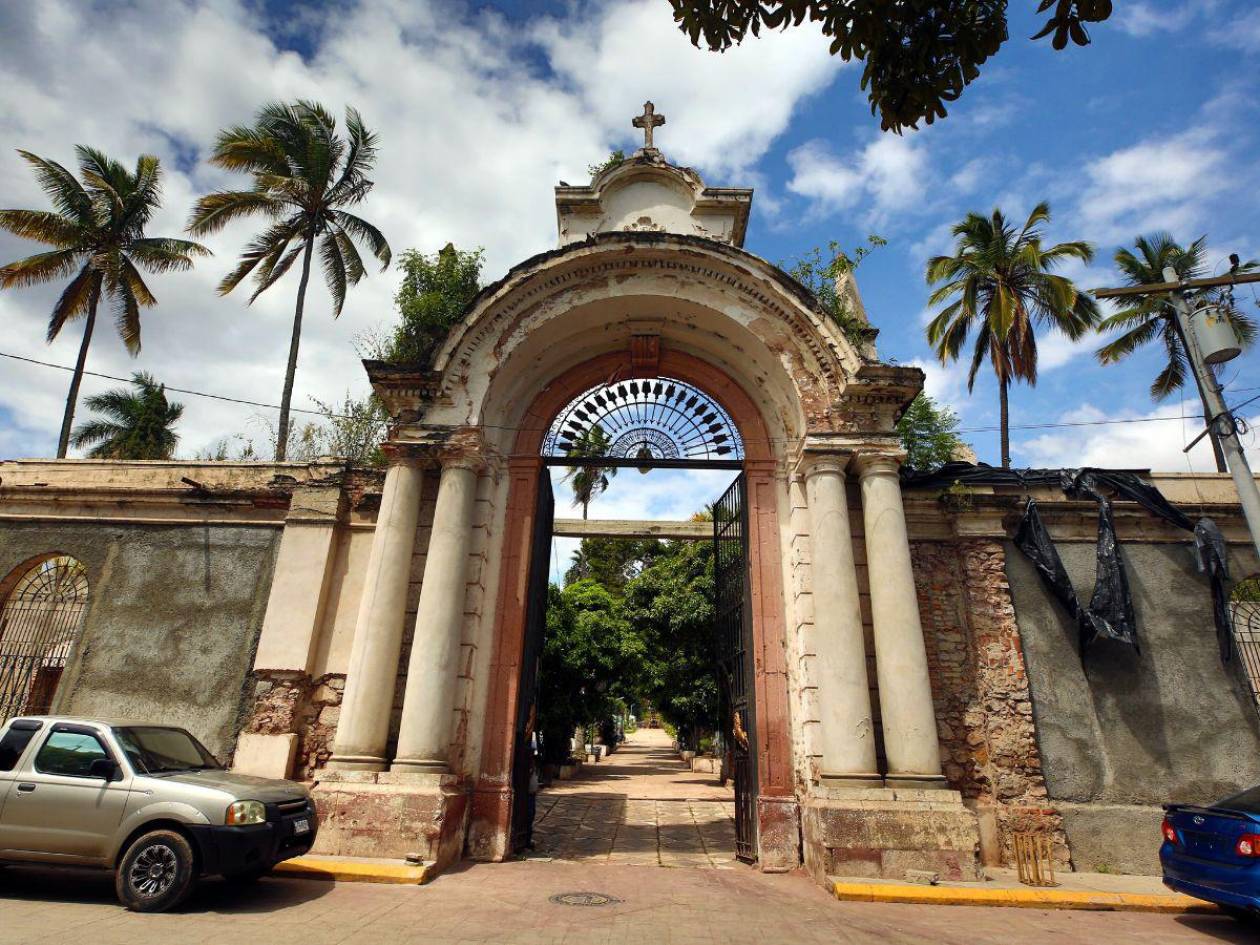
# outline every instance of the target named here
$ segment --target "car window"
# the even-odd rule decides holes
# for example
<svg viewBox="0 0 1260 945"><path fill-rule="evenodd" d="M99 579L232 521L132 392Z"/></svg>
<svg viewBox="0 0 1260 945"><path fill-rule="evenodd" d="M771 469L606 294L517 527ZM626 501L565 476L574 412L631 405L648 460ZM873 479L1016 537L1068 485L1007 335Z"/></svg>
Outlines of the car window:
<svg viewBox="0 0 1260 945"><path fill-rule="evenodd" d="M0 739L0 772L5 772L13 770L27 747L39 729L39 723L33 723L20 728L15 726L10 728Z"/></svg>
<svg viewBox="0 0 1260 945"><path fill-rule="evenodd" d="M132 726L113 728L115 737L135 769L148 774L157 774L191 770L216 769L220 767L214 757L189 733L179 728L156 726Z"/></svg>
<svg viewBox="0 0 1260 945"><path fill-rule="evenodd" d="M1233 796L1220 801L1212 806L1252 814L1260 814L1260 786L1256 786Z"/></svg>
<svg viewBox="0 0 1260 945"><path fill-rule="evenodd" d="M92 762L99 759L108 759L110 756L98 738L90 734L67 731L54 731L40 748L35 760L35 767L41 773L80 777L88 777Z"/></svg>

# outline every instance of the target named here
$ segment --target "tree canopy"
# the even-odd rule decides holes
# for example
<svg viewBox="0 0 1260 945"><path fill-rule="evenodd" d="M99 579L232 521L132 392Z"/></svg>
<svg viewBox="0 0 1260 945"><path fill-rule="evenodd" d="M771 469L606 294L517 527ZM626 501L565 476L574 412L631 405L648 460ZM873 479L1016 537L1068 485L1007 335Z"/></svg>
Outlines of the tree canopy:
<svg viewBox="0 0 1260 945"><path fill-rule="evenodd" d="M947 406L939 405L927 393L920 393L911 403L897 424L897 431L902 447L907 453L906 465L918 471L930 471L954 459L956 453L966 445L956 431L959 423L957 415Z"/></svg>
<svg viewBox="0 0 1260 945"><path fill-rule="evenodd" d="M403 253L399 259L404 276L394 299L401 320L379 354L382 359L393 363L428 366L453 326L462 319L469 305L481 289L483 249L461 250L449 243L437 253L425 254L413 249Z"/></svg>
<svg viewBox="0 0 1260 945"><path fill-rule="evenodd" d="M811 0L670 0L675 21L693 44L721 52L766 29L790 29L809 21L831 40L830 52L846 61L857 59L865 63L860 86L867 92L872 114L879 113L882 129L897 132L946 117L946 103L956 101L980 72L980 67L1008 41L1007 0ZM1112 14L1112 0L1037 0L1037 13L1050 13L1034 39L1051 36L1053 49L1062 50L1071 42L1081 47L1091 42L1085 24L1105 21Z"/></svg>
<svg viewBox="0 0 1260 945"><path fill-rule="evenodd" d="M133 374L133 389L116 388L85 398L85 405L98 415L76 427L71 441L76 448L90 447L87 454L91 458L122 460L160 460L172 458L180 436L172 429L181 417L184 409L183 405L166 400L165 387L144 371Z"/></svg>

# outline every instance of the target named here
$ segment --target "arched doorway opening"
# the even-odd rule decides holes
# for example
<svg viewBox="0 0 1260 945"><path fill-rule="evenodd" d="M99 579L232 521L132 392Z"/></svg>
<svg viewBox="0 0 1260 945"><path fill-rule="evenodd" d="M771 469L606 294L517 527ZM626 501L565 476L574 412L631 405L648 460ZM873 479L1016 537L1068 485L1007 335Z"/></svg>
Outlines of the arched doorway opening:
<svg viewBox="0 0 1260 945"><path fill-rule="evenodd" d="M770 870L795 867L795 812L788 731L782 583L773 456L763 420L748 394L719 368L689 353L665 348L650 364L633 365L620 351L598 356L567 370L544 387L527 410L512 447L490 695L481 766L470 834L470 852L494 859L510 855L525 809L527 733L543 622L551 528L549 466L589 464L633 468L721 468L739 476L727 495L708 498L722 512L713 537L727 592L719 604L724 682L722 717L735 755L738 835L741 857ZM594 430L604 455L574 459L575 445L591 439ZM791 834L790 854L782 849L784 835Z"/></svg>
<svg viewBox="0 0 1260 945"><path fill-rule="evenodd" d="M15 568L0 586L10 588L0 609L0 723L14 716L47 714L53 706L61 679L82 628L88 600L89 586L85 569L77 559L65 554L51 554L38 557Z"/></svg>

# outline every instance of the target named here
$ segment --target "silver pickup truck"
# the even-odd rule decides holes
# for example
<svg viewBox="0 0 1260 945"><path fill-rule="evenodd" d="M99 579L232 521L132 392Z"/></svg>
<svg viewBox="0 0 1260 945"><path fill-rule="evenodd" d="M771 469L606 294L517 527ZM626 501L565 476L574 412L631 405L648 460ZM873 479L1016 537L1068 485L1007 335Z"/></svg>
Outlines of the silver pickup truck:
<svg viewBox="0 0 1260 945"><path fill-rule="evenodd" d="M278 862L305 853L313 844L318 827L315 809L305 788L297 783L230 773L187 731L171 726L107 722L65 717L25 717L9 720L0 730L0 863L57 864L112 869L119 901L134 911L155 912L173 908L183 901L200 875L220 875L242 883L262 876Z"/></svg>

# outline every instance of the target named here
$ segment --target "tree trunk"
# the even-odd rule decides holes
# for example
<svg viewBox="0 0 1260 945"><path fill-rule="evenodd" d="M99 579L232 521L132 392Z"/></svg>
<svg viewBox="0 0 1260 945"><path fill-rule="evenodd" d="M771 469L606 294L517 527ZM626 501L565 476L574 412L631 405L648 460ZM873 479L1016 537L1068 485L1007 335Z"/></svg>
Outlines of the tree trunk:
<svg viewBox="0 0 1260 945"><path fill-rule="evenodd" d="M280 463L286 459L290 420L290 406L295 377L300 341L305 295L309 279L311 261L315 239L315 235L312 231L308 236L303 259L303 265L297 300L284 386L281 400L275 460Z"/></svg>
<svg viewBox="0 0 1260 945"><path fill-rule="evenodd" d="M67 455L77 400L93 331L99 297L95 291L90 301L80 348L67 397L58 446L57 459L63 459Z"/></svg>
<svg viewBox="0 0 1260 945"><path fill-rule="evenodd" d="M999 380L1000 392L1000 439L1001 461L1002 468L1011 468L1009 433L1008 381L1004 378Z"/></svg>

